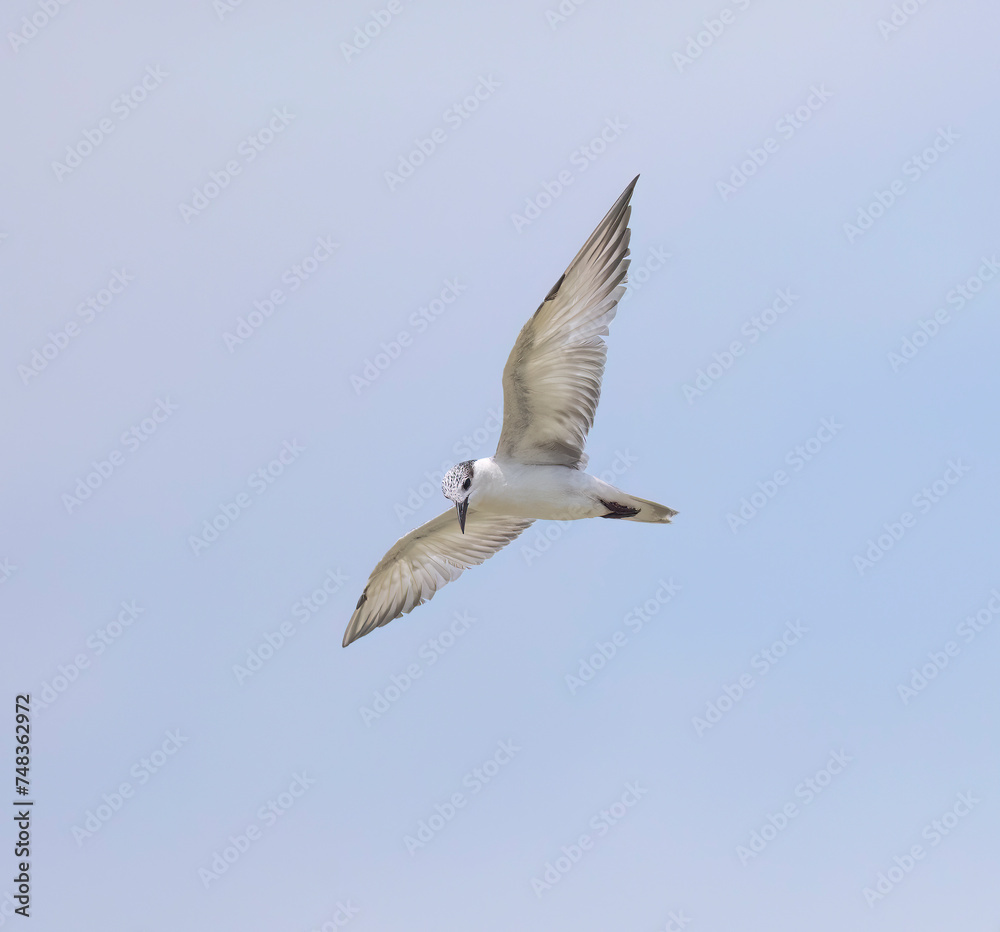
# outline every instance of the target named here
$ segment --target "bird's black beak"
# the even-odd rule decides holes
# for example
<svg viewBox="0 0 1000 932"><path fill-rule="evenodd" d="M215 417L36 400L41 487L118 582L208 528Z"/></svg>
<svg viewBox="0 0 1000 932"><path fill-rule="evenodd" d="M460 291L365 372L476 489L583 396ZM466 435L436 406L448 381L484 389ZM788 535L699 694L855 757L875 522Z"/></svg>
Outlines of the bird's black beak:
<svg viewBox="0 0 1000 932"><path fill-rule="evenodd" d="M456 503L456 505L461 530L464 535L464 530L469 503L469 499L467 498L462 503Z"/></svg>

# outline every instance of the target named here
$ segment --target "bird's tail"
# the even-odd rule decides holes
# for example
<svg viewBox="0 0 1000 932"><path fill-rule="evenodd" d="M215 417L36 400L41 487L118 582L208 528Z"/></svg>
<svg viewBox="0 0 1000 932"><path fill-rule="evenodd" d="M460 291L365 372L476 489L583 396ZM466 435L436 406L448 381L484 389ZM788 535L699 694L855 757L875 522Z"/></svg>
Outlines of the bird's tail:
<svg viewBox="0 0 1000 932"><path fill-rule="evenodd" d="M672 517L676 515L677 511L661 504L633 496L616 490L616 494L613 500L606 501L602 498L602 504L607 507L609 513L601 517L617 518L639 522L652 523L670 523Z"/></svg>

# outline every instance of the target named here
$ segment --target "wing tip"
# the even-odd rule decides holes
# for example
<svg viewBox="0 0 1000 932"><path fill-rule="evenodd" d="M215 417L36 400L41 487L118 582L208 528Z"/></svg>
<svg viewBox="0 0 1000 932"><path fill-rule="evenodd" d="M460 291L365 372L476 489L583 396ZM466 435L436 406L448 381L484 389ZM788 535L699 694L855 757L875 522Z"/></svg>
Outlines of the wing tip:
<svg viewBox="0 0 1000 932"><path fill-rule="evenodd" d="M345 648L354 641L361 637L362 633L355 629L355 617L352 617L345 631L342 643L342 647Z"/></svg>
<svg viewBox="0 0 1000 932"><path fill-rule="evenodd" d="M356 605L355 611L352 615L345 632L342 644L344 648L367 632L359 630L360 626L358 623L359 612L362 606L367 601L368 587L367 584Z"/></svg>
<svg viewBox="0 0 1000 932"><path fill-rule="evenodd" d="M641 176L637 174L627 186L615 203L605 216L574 260L584 253L596 237L600 237L602 233L612 229L624 230L620 234L624 239L627 251L628 239L630 235L629 224L631 213L630 201L636 184Z"/></svg>

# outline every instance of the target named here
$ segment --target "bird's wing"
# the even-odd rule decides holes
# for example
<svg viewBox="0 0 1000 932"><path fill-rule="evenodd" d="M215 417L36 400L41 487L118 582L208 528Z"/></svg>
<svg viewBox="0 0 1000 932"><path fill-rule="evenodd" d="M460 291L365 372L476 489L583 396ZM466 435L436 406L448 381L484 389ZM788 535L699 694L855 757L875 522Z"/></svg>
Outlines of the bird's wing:
<svg viewBox="0 0 1000 932"><path fill-rule="evenodd" d="M460 576L466 568L482 563L513 540L534 522L528 519L482 513L470 507L464 535L453 508L400 538L387 553L371 574L345 632L343 646L404 614L433 597L437 590Z"/></svg>
<svg viewBox="0 0 1000 932"><path fill-rule="evenodd" d="M628 263L630 198L638 176L634 178L520 332L503 372L504 420L496 455L527 464L554 464L584 469L587 460L583 448L598 405L607 350L604 339L625 286Z"/></svg>

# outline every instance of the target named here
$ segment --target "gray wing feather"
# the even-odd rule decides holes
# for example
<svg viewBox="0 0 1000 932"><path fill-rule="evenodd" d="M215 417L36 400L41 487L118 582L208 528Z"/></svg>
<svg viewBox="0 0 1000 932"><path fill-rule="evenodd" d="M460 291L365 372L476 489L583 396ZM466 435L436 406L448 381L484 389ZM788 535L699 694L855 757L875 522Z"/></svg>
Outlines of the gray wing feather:
<svg viewBox="0 0 1000 932"><path fill-rule="evenodd" d="M455 511L451 509L412 531L396 542L372 572L346 629L343 641L344 647L379 626L384 625L433 597L437 590L460 576L467 567L481 564L513 540L534 522L527 519L481 513L470 507L464 535L461 531Z"/></svg>
<svg viewBox="0 0 1000 932"><path fill-rule="evenodd" d="M504 421L496 455L528 464L554 464L584 469L587 460L583 450L599 401L607 348L604 340L625 287L628 264L630 198L638 176L628 186L521 331L506 364L503 375Z"/></svg>

